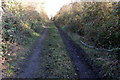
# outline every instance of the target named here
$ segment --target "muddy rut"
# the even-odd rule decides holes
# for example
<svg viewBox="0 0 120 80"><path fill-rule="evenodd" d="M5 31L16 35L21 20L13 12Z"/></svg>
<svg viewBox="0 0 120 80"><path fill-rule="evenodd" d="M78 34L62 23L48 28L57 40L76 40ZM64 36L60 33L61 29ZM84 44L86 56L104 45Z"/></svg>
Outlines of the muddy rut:
<svg viewBox="0 0 120 80"><path fill-rule="evenodd" d="M43 68L40 67L40 63L41 65L43 58L42 60L41 52L43 48L44 44L44 41L47 35L48 31L49 30L45 29L44 30L40 37L36 42L33 49L32 49L30 58L25 60L28 60L24 62L26 62L26 67L27 68L23 69L23 72L15 76L15 78L38 78L39 77L38 72L39 71Z"/></svg>
<svg viewBox="0 0 120 80"><path fill-rule="evenodd" d="M98 72L93 71L93 70L90 65L87 64L87 62L85 62L86 60L84 56L85 54L84 50L82 50L82 48L71 39L68 35L66 35L68 34L63 31L58 27L57 27L63 40L64 44L65 44L67 49L69 52L71 56L72 62L73 60L73 64L75 67L75 69L78 75L78 78L100 78L100 76L96 73Z"/></svg>

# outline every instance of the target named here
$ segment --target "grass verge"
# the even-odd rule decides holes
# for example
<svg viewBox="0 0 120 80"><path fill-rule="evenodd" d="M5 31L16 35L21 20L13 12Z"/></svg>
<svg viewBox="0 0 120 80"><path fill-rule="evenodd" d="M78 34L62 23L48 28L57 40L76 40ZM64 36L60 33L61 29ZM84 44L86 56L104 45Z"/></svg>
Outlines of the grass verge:
<svg viewBox="0 0 120 80"><path fill-rule="evenodd" d="M54 77L59 78L75 78L76 76L76 74L71 61L70 56L66 49L60 36L57 29L56 29L54 25L51 25L49 29L48 30L48 34L49 34L46 40L45 48L44 49L42 54L44 59L43 67L45 67L45 70L44 68L43 73L40 73L40 75L42 75L46 77L51 77L56 78Z"/></svg>

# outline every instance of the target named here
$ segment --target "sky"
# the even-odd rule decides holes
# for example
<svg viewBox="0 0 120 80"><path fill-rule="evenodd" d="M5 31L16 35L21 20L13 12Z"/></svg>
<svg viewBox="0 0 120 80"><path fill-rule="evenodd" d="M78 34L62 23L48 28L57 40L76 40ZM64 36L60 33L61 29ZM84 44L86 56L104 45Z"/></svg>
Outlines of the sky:
<svg viewBox="0 0 120 80"><path fill-rule="evenodd" d="M27 0L25 1L34 2L40 2L38 1L43 2L43 4L45 11L47 14L49 18L54 16L56 13L57 15L57 13L63 5L68 4L72 2L81 1L79 0ZM24 1L25 0L23 0L23 1Z"/></svg>
<svg viewBox="0 0 120 80"><path fill-rule="evenodd" d="M45 11L46 11L49 17L51 17L55 15L60 9L63 5L68 4L74 1L72 0L44 0Z"/></svg>

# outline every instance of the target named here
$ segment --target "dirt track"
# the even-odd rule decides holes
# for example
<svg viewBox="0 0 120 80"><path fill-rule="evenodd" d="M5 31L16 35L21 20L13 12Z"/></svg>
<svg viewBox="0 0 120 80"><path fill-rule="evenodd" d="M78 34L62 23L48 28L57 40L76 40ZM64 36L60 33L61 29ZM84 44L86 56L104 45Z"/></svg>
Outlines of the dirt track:
<svg viewBox="0 0 120 80"><path fill-rule="evenodd" d="M98 76L95 71L92 70L91 66L90 66L85 62L86 60L84 54L85 56L85 53L79 45L77 44L72 40L71 39L67 34L58 27L58 29L63 40L65 45L66 45L66 47L69 52L71 56L71 58L73 61L73 65L75 65L75 69L78 75L78 78L98 78Z"/></svg>
<svg viewBox="0 0 120 80"><path fill-rule="evenodd" d="M72 62L74 66L78 76L78 78L98 78L98 75L92 70L91 66L90 66L86 63L85 56L84 58L85 52L81 49L82 48L78 45L72 40L71 39L66 33L59 28L58 27L58 31L59 31L65 45L71 56ZM48 33L48 30L46 29L45 28L42 34L38 40L36 42L33 48L32 53L30 57L26 59L25 63L26 65L27 63L26 68L23 69L23 72L22 72L16 76L14 77L17 78L38 78L42 76L38 74L40 73L39 72L44 68L40 66L44 59L42 57L41 52L44 46L44 40L45 40Z"/></svg>
<svg viewBox="0 0 120 80"><path fill-rule="evenodd" d="M33 47L33 50L30 52L32 53L29 58L28 57L24 63L27 64L25 66L27 67L23 69L23 72L22 72L16 76L14 77L21 78L38 78L39 77L38 72L43 68L40 67L40 63L42 63L42 59L43 60L41 55L41 51L42 51L44 45L44 41L47 35L48 30L46 29L44 29L44 30L39 39L38 39Z"/></svg>

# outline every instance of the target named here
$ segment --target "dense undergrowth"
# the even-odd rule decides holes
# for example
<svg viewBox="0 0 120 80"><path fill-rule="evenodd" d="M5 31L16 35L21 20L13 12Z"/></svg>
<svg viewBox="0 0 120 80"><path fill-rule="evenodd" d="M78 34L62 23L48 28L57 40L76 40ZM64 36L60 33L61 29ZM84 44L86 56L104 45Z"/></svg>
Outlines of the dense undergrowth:
<svg viewBox="0 0 120 80"><path fill-rule="evenodd" d="M4 66L3 70L4 74L3 76L9 77L15 75L19 70L18 62L19 64L20 62L20 60L24 59L26 54L27 56L30 52L30 50L29 50L33 42L39 37L40 37L40 33L42 32L44 25L47 21L48 19L46 15L43 10L42 4L37 4L33 2L32 4L30 2L29 5L24 5L24 3L22 2L12 0L6 1L6 0L2 2L2 7L4 11L3 17L3 37L2 35L3 41L2 40L3 44L2 46L4 55L3 53L3 56L2 54L4 61L5 59ZM38 12L33 4L40 5L39 8Z"/></svg>
<svg viewBox="0 0 120 80"><path fill-rule="evenodd" d="M73 33L68 33L71 38L72 39L78 44L83 48L81 49L85 49L84 50L88 55L88 57L92 59L92 60L95 65L100 67L101 71L98 73L101 74L104 76L111 77L114 79L119 79L120 78L119 75L119 70L118 72L119 66L119 62L116 58L116 54L115 56L113 52L110 52L101 50L93 49L95 48L90 48L82 44L80 41L81 36L77 35L79 34Z"/></svg>
<svg viewBox="0 0 120 80"><path fill-rule="evenodd" d="M84 3L86 2L83 2L79 3L75 3L63 6L57 15L55 17L55 21L57 24L65 26L65 28L69 31L77 33L80 35L85 37L88 42L94 43L95 46L101 48L99 47L108 49L119 48L120 46L120 28L120 24L119 20L120 16L120 11L119 6L120 4L116 2L117 3L99 2L92 2Z"/></svg>
<svg viewBox="0 0 120 80"><path fill-rule="evenodd" d="M82 3L75 2L77 3L72 3L68 5L63 6L56 16L54 18L54 22L60 27L67 32L70 32L69 36L71 36L71 38L81 45L81 46L86 52L89 56L90 58L94 60L94 64L96 64L102 67L103 69L104 75L107 75L111 77L119 77L119 71L116 70L119 69L119 65L120 53L120 7L119 9L120 3L118 2L119 3L115 2L80 2ZM101 50L95 51L97 50L86 47L79 42L82 41L88 44L97 48L107 49L108 50L112 52L103 51L99 51ZM77 34L77 38L76 36Z"/></svg>

